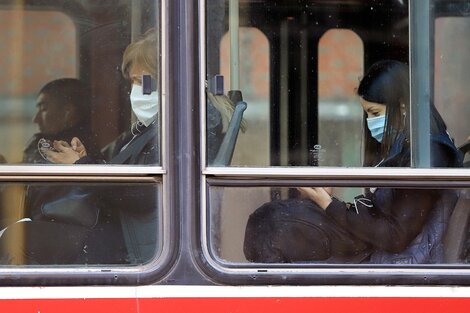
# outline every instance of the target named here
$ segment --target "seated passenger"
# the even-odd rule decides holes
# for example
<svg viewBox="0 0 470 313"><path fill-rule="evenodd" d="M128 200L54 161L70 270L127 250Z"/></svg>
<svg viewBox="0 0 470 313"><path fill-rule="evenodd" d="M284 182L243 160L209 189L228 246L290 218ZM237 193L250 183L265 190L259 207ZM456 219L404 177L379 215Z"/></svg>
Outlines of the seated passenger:
<svg viewBox="0 0 470 313"><path fill-rule="evenodd" d="M50 163L46 158L40 146L39 141L46 139L50 145L55 140L69 141L75 136L80 136L89 148L89 153L96 157L100 157L100 153L90 128L91 108L89 90L80 80L72 78L62 78L50 82L43 86L39 92L36 101L36 105L37 111L32 121L38 125L39 132L33 135L26 145L23 155L23 163L33 164ZM34 219L42 214L40 210L41 205L45 202L52 199L56 199L61 195L66 194L70 191L70 187L58 187L52 188L41 186L29 186L26 191L24 216Z"/></svg>
<svg viewBox="0 0 470 313"><path fill-rule="evenodd" d="M244 251L246 258L253 262L297 262L320 261L328 263L362 263L389 264L438 263L443 259L442 239L457 198L455 191L416 189L368 188L365 194L356 197L353 203L346 203L331 196L331 188L313 187L300 187L299 191L303 199L292 199L269 202L257 209L249 218L245 232ZM372 65L360 82L358 93L367 123L364 166L393 167L410 167L410 130L407 121L410 112L408 67L403 63L385 60ZM461 156L446 131L446 125L433 105L431 105L431 167L460 167L462 162Z"/></svg>
<svg viewBox="0 0 470 313"><path fill-rule="evenodd" d="M32 121L38 125L40 131L33 135L24 149L23 162L31 164L49 163L41 152L39 141L45 139L50 142L54 140L71 140L74 135L80 134L90 147L90 153L96 156L100 155L90 130L90 99L88 90L80 80L72 78L62 78L50 82L43 86L39 92L36 101L37 111ZM60 197L71 192L74 188L62 184L58 187L31 185L26 188L25 195L23 217L20 221L31 220L35 221L44 220L42 209L44 203ZM28 238L30 245L40 247L38 241L57 240L53 238L48 238L42 223L35 223L33 227L38 231L30 236L26 233L15 232L13 228L9 228L4 237L8 240L2 241L2 249L0 253L1 263L20 263L18 258L13 257L5 251L5 244L15 247L17 238ZM1 227L5 227L17 220L3 220ZM70 235L75 236L75 231L81 227L70 227ZM62 246L61 251L69 251ZM22 255L21 259L28 259ZM66 228L61 225L64 232ZM22 249L20 244L17 249Z"/></svg>
<svg viewBox="0 0 470 313"><path fill-rule="evenodd" d="M90 128L90 117L91 113L90 98L88 90L80 80L72 78L63 78L49 82L39 90L36 102L37 111L32 121L37 124L39 129L39 133L34 134L25 147L23 157L23 163L49 163L41 154L38 145L39 140L43 138L52 141L57 140L61 140L69 142L75 136L80 137L89 148L89 152L99 157L99 152L97 148L96 142L92 136Z"/></svg>

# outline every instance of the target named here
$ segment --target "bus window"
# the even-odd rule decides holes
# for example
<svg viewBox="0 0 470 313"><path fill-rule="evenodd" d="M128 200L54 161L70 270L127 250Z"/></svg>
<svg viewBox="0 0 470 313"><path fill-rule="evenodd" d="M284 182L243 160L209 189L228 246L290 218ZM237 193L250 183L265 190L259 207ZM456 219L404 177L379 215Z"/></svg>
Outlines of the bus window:
<svg viewBox="0 0 470 313"><path fill-rule="evenodd" d="M209 241L212 255L220 262L233 264L250 262L261 263L336 264L387 264L466 263L469 256L466 244L468 217L468 190L424 189L417 187L403 189L395 187L354 188L354 197L337 195L351 194L350 188L342 187L330 188L330 193L335 197L325 211L315 202L300 194L296 197L286 197L289 193L287 189L299 189L303 187L255 186L245 187L231 186L227 187L210 185L209 194L223 195L223 201L214 198L209 204L212 213L209 223L211 229Z"/></svg>
<svg viewBox="0 0 470 313"><path fill-rule="evenodd" d="M0 137L1 153L0 162L8 164L68 164L77 161L75 157L71 159L47 156L38 149L50 147L60 151L53 141L62 141L70 145L73 137L79 138L91 160L85 160L80 163L96 163L99 159L111 164L139 164L160 165L159 128L160 111L159 37L155 12L155 2L148 0L134 6L130 1L108 2L98 5L93 2L76 0L66 7L49 5L34 0L26 6L1 6L0 19L3 27L0 36L3 45L1 63L5 73L0 89L2 105L0 112L1 126L4 130ZM149 138L142 147L134 140L130 145L131 155L113 159L134 138ZM147 154L144 160L136 156L139 152ZM142 48L142 42L152 49Z"/></svg>
<svg viewBox="0 0 470 313"><path fill-rule="evenodd" d="M255 51L264 51L270 66L260 62L250 63L252 72L264 71L269 80L269 94L264 96L269 135L245 132L249 138L264 136L269 142L267 164L244 159L235 146L236 160L222 164L203 163L204 197L202 242L207 244L208 257L227 268L259 273L270 263L294 263L293 267L273 265L279 271L335 264L359 265L464 263L468 257L462 249L468 229L468 215L462 212L467 205L467 190L449 189L451 173L461 172L462 158L453 138L459 124L446 128L458 110L448 110L446 96L461 89L465 80L464 69L457 70L456 64L465 62L465 53L454 52L456 34L465 34L465 20L436 15L436 74L435 89L437 110L430 99L415 97L426 95L426 84L416 84L417 80L427 81L433 74L422 76L428 69L416 60L426 60L425 47L416 37L416 31L429 26L420 1L412 3L417 6L408 8L408 1L364 1L333 3L326 1L306 1L301 4L290 1L243 1L235 8L230 1L207 0L206 8L206 77L210 91L216 90L238 101L247 101L246 117L250 110L250 99L244 95L256 87L256 80L248 87L233 80L245 81L248 70L242 64L251 58ZM247 27L258 29L267 38L269 50L243 51L241 35ZM211 89L211 77L217 74L230 77L230 86L223 89ZM421 167L429 177L445 172L444 182L425 181L428 176L411 167ZM264 145L251 144L249 154L264 153ZM398 168L411 168L397 178ZM224 49L225 36L229 37L229 47ZM459 80L459 84L448 83L446 79ZM430 109L421 117L422 106ZM225 58L226 50L230 50L230 58ZM430 143L422 155L424 143Z"/></svg>
<svg viewBox="0 0 470 313"><path fill-rule="evenodd" d="M278 166L340 166L345 167L371 165L361 155L368 133L357 92L359 80L370 66L377 61L391 59L408 64L408 9L406 3L397 1L390 6L378 3L345 3L350 13L347 19L339 13L343 8L335 12L335 6L316 5L315 1L307 2L303 6L285 0L280 4L267 1L245 1L236 8L229 5L229 1L209 0L207 4L206 77L209 92L221 92L221 97L231 98L233 107L242 99L248 104L244 114L248 125L245 133L239 133L231 162L216 164L211 163L211 155L207 156L209 166L242 166L255 167ZM212 134L213 111L207 108L207 137ZM224 87L214 89L213 78L217 75L223 75ZM217 151L220 143L207 139L207 151ZM208 105L212 101L208 95ZM247 150L244 143L248 139Z"/></svg>
<svg viewBox="0 0 470 313"><path fill-rule="evenodd" d="M1 67L5 70L0 87L0 126L2 131L0 135L0 181L0 263L2 267L16 265L57 267L74 265L78 268L85 266L106 267L120 265L133 267L149 263L161 256L163 248L163 175L160 140L161 126L164 119L161 108L160 41L161 36L159 2L151 0L136 1L94 1L72 0L65 3L33 1L1 5L0 11ZM10 177L13 170L16 179Z"/></svg>
<svg viewBox="0 0 470 313"><path fill-rule="evenodd" d="M21 188L25 190L22 207L12 207L13 203L2 198L2 223L0 233L0 266L15 265L93 265L98 266L114 264L129 265L140 265L148 262L158 255L161 248L161 204L161 184L127 182L126 184L86 182L58 182L41 183L1 183L1 189Z"/></svg>

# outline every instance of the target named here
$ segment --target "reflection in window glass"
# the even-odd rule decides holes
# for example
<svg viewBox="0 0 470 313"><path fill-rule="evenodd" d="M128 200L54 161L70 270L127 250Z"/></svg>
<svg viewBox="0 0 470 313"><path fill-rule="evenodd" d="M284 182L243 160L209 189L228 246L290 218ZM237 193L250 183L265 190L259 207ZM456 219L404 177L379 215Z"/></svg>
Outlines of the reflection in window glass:
<svg viewBox="0 0 470 313"><path fill-rule="evenodd" d="M255 262L260 263L363 264L394 264L467 263L470 257L468 243L469 230L468 225L468 202L470 198L469 190L428 189L410 188L405 189L384 187L355 189L357 193L354 197L332 198L328 195L350 194L346 188L318 188L314 190L309 187L297 188L275 187L210 187L209 193L211 214L210 223L210 247L214 256L221 261L235 263ZM321 196L315 195L313 191L319 192ZM298 193L288 192L290 188ZM291 193L291 197L283 196Z"/></svg>
<svg viewBox="0 0 470 313"><path fill-rule="evenodd" d="M1 121L0 126L1 134L0 139L1 153L8 162L21 162L24 145L37 129L37 125L31 122L36 112L36 96L42 86L55 79L65 77L77 77L77 36L75 26L72 20L64 14L59 12L43 11L0 10L0 34L1 50L0 67L5 71L0 80L0 117Z"/></svg>
<svg viewBox="0 0 470 313"><path fill-rule="evenodd" d="M233 87L227 86L228 76L239 71L240 81L239 88L249 101L245 115L248 125L246 133L239 136L232 162L215 165L254 166L356 166L377 164L386 154L361 157L362 151L369 146L361 136L363 127L361 107L354 90L364 71L377 61L391 59L407 64L409 47L408 38L408 9L406 1L350 2L338 5L335 11L335 4L322 5L314 1L295 2L286 1L281 4L270 1L242 1L235 12L230 12L228 1L208 0L206 4L207 46L207 77L210 92L215 92L211 85L211 78L218 74L224 74L226 86L225 93ZM218 149L218 142L210 140L212 125L210 102L209 98L207 123L209 162L211 166L211 151ZM388 129L385 136L384 149L388 151L396 133ZM230 17L239 14L239 29L230 24ZM404 123L395 122L394 129L406 128ZM344 9L348 12L348 19L344 18ZM229 35L240 40L235 40L229 40ZM231 73L227 70L230 66L234 68ZM376 152L381 148L375 143ZM236 51L240 54L237 60Z"/></svg>
<svg viewBox="0 0 470 313"><path fill-rule="evenodd" d="M362 129L361 125L363 112L358 103L356 92L359 81L363 73L363 61L364 53L361 40L356 34L349 30L328 30L321 38L319 42L318 70L319 76L318 88L319 102L319 146L315 147L318 152L318 166L360 166L361 145L356 143L361 142Z"/></svg>
<svg viewBox="0 0 470 313"><path fill-rule="evenodd" d="M1 201L2 211L0 242L0 264L5 265L59 265L70 264L107 265L111 264L138 265L148 262L157 255L161 247L159 242L161 226L159 184L130 183L122 184L37 183L25 185L4 183L0 187L2 201L14 190L17 196L22 198L23 207L12 207L13 202Z"/></svg>
<svg viewBox="0 0 470 313"><path fill-rule="evenodd" d="M470 95L468 87L468 83L470 80L470 42L467 35L470 30L470 18L466 17L443 17L436 19L435 28L435 93L434 97L436 105L448 126L449 132L454 139L457 145L461 145L468 141L470 134L470 125L467 120L470 115Z"/></svg>
<svg viewBox="0 0 470 313"><path fill-rule="evenodd" d="M39 1L30 1L26 7L16 3L12 8L5 4L0 11L0 35L3 56L0 60L0 64L5 71L0 89L1 106L0 117L2 130L0 163L53 164L91 163L130 164L147 164L152 165L160 163L159 130L160 126L159 59L159 34L156 10L157 2L149 0L140 1L138 5L129 0L103 2L73 1L65 7L60 2L56 5ZM79 149L67 149L74 137L80 138Z"/></svg>
<svg viewBox="0 0 470 313"><path fill-rule="evenodd" d="M240 133L238 139L231 165L252 165L265 166L269 164L269 50L269 44L265 35L257 29L253 28L240 28L240 53L245 56L240 64L240 87L243 92L243 100L248 103L248 107L244 114L244 118L247 124L247 131ZM224 76L227 89L230 85L230 67L229 69L230 60L229 37L227 33L222 39L221 44L221 59L220 64L221 74ZM252 150L253 145L258 148L255 154Z"/></svg>

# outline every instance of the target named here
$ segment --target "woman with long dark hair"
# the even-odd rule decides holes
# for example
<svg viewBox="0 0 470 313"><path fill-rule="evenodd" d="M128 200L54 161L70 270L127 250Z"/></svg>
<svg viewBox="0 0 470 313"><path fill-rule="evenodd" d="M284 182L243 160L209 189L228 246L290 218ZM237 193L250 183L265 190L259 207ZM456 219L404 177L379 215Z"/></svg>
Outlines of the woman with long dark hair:
<svg viewBox="0 0 470 313"><path fill-rule="evenodd" d="M246 229L244 251L248 260L255 262L291 262L324 261L334 263L356 263L360 262L383 263L432 263L443 262L442 239L451 213L457 199L456 192L421 189L370 188L362 195L356 197L352 203L347 203L332 197L330 188L316 187L302 187L298 188L303 199L292 199L269 202L256 210L250 217ZM410 167L410 130L408 120L410 110L409 99L409 77L407 64L385 59L372 65L362 79L358 88L358 92L365 119L365 139L364 166L393 167ZM447 133L445 124L435 107L431 104L430 130L432 167L460 167L462 162L461 156Z"/></svg>

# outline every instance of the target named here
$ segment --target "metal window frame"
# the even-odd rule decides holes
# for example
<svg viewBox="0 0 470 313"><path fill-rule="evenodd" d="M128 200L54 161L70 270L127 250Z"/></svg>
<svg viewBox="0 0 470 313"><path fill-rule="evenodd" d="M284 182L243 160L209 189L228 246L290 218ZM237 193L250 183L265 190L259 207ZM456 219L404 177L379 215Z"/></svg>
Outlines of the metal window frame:
<svg viewBox="0 0 470 313"><path fill-rule="evenodd" d="M157 5L161 32L160 40L161 54L161 110L162 114L161 123L161 152L162 166L96 165L46 165L42 166L30 165L0 165L0 182L11 183L45 182L44 183L61 181L72 182L113 183L159 183L159 201L158 208L161 219L159 232L160 236L157 244L160 248L153 260L146 264L137 266L129 265L95 265L81 264L62 266L57 265L31 266L10 266L0 267L0 285L67 285L138 285L154 282L160 279L168 272L175 248L175 234L172 230L174 205L171 186L174 182L174 178L168 175L171 157L168 145L171 141L168 129L168 123L170 119L170 113L167 109L169 101L169 74L170 68L168 56L170 55L169 38L169 18L170 12L168 0L157 0Z"/></svg>
<svg viewBox="0 0 470 313"><path fill-rule="evenodd" d="M211 167L206 165L206 130L204 126L206 118L204 82L206 78L206 0L199 0L199 61L201 65L199 77L201 141L200 206L200 237L202 253L208 271L220 281L231 283L237 282L255 284L279 284L300 283L315 284L319 283L354 284L366 283L370 284L391 283L401 284L408 283L420 284L439 283L468 283L470 275L470 268L459 264L405 266L373 265L256 264L227 262L215 256L209 245L210 235L209 223L210 213L209 202L207 198L209 186L298 186L302 184L357 187L374 186L385 186L459 188L470 188L470 169L457 168L429 168L430 152L429 121L420 120L418 116L429 116L429 102L431 98L433 75L431 44L432 25L431 21L433 0L410 1L409 12L410 22L410 55L411 123L416 130L412 134L412 138L417 138L422 144L412 143L413 168L352 168L324 167ZM423 75L429 78L424 80L417 79ZM427 8L428 12L421 12ZM412 40L419 40L416 44Z"/></svg>

